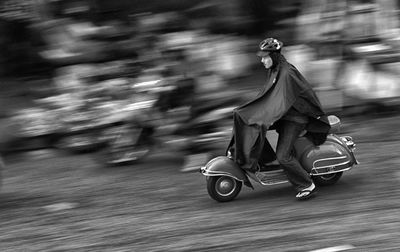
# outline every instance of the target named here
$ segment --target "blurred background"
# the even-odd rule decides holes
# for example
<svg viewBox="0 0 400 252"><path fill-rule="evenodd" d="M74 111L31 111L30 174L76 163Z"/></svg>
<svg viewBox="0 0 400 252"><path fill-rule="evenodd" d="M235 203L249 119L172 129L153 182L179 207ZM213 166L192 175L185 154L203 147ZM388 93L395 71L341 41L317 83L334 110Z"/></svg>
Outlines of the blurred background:
<svg viewBox="0 0 400 252"><path fill-rule="evenodd" d="M264 80L262 67L255 55L259 41L266 37L278 37L285 45L283 52L287 59L299 69L315 89L326 111L340 115L348 115L398 109L400 90L397 82L400 72L399 2L394 0L300 1L251 0L217 1L158 1L48 0L1 0L0 5L1 54L0 61L0 115L2 119L2 149L6 152L21 151L44 148L56 148L77 153L107 149L120 155L113 163L138 160L158 144L168 143L189 155L220 150L230 135L230 114L232 109L251 97ZM126 139L120 145L111 147L118 138ZM121 151L122 145L130 145L130 151Z"/></svg>
<svg viewBox="0 0 400 252"><path fill-rule="evenodd" d="M351 244L363 251L397 251L399 218L395 210L399 208L399 118L400 32L399 0L209 0L0 0L0 150L6 165L0 161L0 221L0 248L4 251L211 251L244 250L250 248L260 251L303 251L341 244ZM343 122L342 133L351 135L357 144L356 156L362 163L334 187L319 189L319 196L306 204L294 203L294 192L286 185L246 192L233 204L216 204L207 196L203 177L195 171L213 156L223 155L231 136L232 109L255 96L265 80L265 70L256 54L259 42L266 37L275 37L284 42L283 54L311 83L327 113L339 116Z"/></svg>

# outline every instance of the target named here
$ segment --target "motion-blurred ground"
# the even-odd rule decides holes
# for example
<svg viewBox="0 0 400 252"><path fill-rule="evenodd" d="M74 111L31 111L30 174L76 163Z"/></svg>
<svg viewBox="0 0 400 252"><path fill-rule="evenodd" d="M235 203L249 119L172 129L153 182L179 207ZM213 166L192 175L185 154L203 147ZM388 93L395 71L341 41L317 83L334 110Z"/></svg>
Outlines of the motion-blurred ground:
<svg viewBox="0 0 400 252"><path fill-rule="evenodd" d="M305 251L339 245L350 245L356 248L351 251L395 251L399 249L398 228L400 221L398 213L400 195L398 190L400 175L398 170L400 138L397 128L400 118L397 114L377 114L342 118L343 124L342 133L352 135L358 144L356 154L361 164L345 174L336 186L319 188L317 198L306 202L297 202L294 198L294 193L288 184L270 187L257 186L254 191L245 187L235 201L223 204L215 202L207 196L204 177L199 173L179 173L182 157L177 153L172 153L161 149L141 164L118 168L102 168L90 154L73 156L49 150L32 152L8 157L0 200L0 246L2 251L226 251L241 251L249 249L256 251Z"/></svg>

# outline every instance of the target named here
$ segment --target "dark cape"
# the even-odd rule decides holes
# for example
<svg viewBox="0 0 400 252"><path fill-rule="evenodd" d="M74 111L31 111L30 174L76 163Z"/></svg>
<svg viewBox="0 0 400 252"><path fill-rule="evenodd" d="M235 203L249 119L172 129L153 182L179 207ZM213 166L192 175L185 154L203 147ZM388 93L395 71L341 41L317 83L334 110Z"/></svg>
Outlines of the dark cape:
<svg viewBox="0 0 400 252"><path fill-rule="evenodd" d="M294 66L287 62L285 58L281 56L278 63L274 68L267 71L267 81L258 95L251 101L237 108L233 112L233 116L234 122L232 139L228 147L232 154L234 159L243 169L254 170L257 168L257 164L262 157L264 161L272 161L276 159L275 154L266 137L266 131L275 128L279 121L288 111L292 107L302 114L307 116L309 121L306 127L307 133L306 135L314 144L319 145L325 141L330 128L329 122L314 91L311 86Z"/></svg>

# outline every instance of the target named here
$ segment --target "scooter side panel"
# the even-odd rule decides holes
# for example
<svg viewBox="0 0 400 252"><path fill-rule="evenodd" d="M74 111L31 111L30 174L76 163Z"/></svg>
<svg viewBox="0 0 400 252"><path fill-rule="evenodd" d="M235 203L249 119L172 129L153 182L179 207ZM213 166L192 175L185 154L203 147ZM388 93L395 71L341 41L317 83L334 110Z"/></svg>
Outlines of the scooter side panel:
<svg viewBox="0 0 400 252"><path fill-rule="evenodd" d="M325 143L319 146L309 145L305 145L306 149L299 157L299 159L305 169L309 172L314 175L319 175L332 173L344 171L350 169L356 162L355 158L351 151L337 136L333 135L329 135Z"/></svg>

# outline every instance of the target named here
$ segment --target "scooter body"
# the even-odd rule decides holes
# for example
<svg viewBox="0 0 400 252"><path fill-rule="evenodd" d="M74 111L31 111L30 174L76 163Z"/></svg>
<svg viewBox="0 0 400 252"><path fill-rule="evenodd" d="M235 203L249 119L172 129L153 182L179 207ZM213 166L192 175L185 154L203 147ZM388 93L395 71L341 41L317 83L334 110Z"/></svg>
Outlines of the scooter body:
<svg viewBox="0 0 400 252"><path fill-rule="evenodd" d="M350 136L341 136L331 133L323 145L316 146L309 140L305 137L300 137L295 144L295 153L296 157L317 185L323 186L335 184L340 178L344 171L349 171L355 164L359 164L354 155L355 144ZM233 200L237 196L241 189L242 183L254 189L251 183L253 181L262 185L274 185L289 182L283 170L278 163L271 163L259 168L257 171L253 172L248 170L244 170L231 159L225 156L219 156L209 161L205 166L201 167L200 172L207 177L207 187L209 195L214 199L221 202Z"/></svg>

